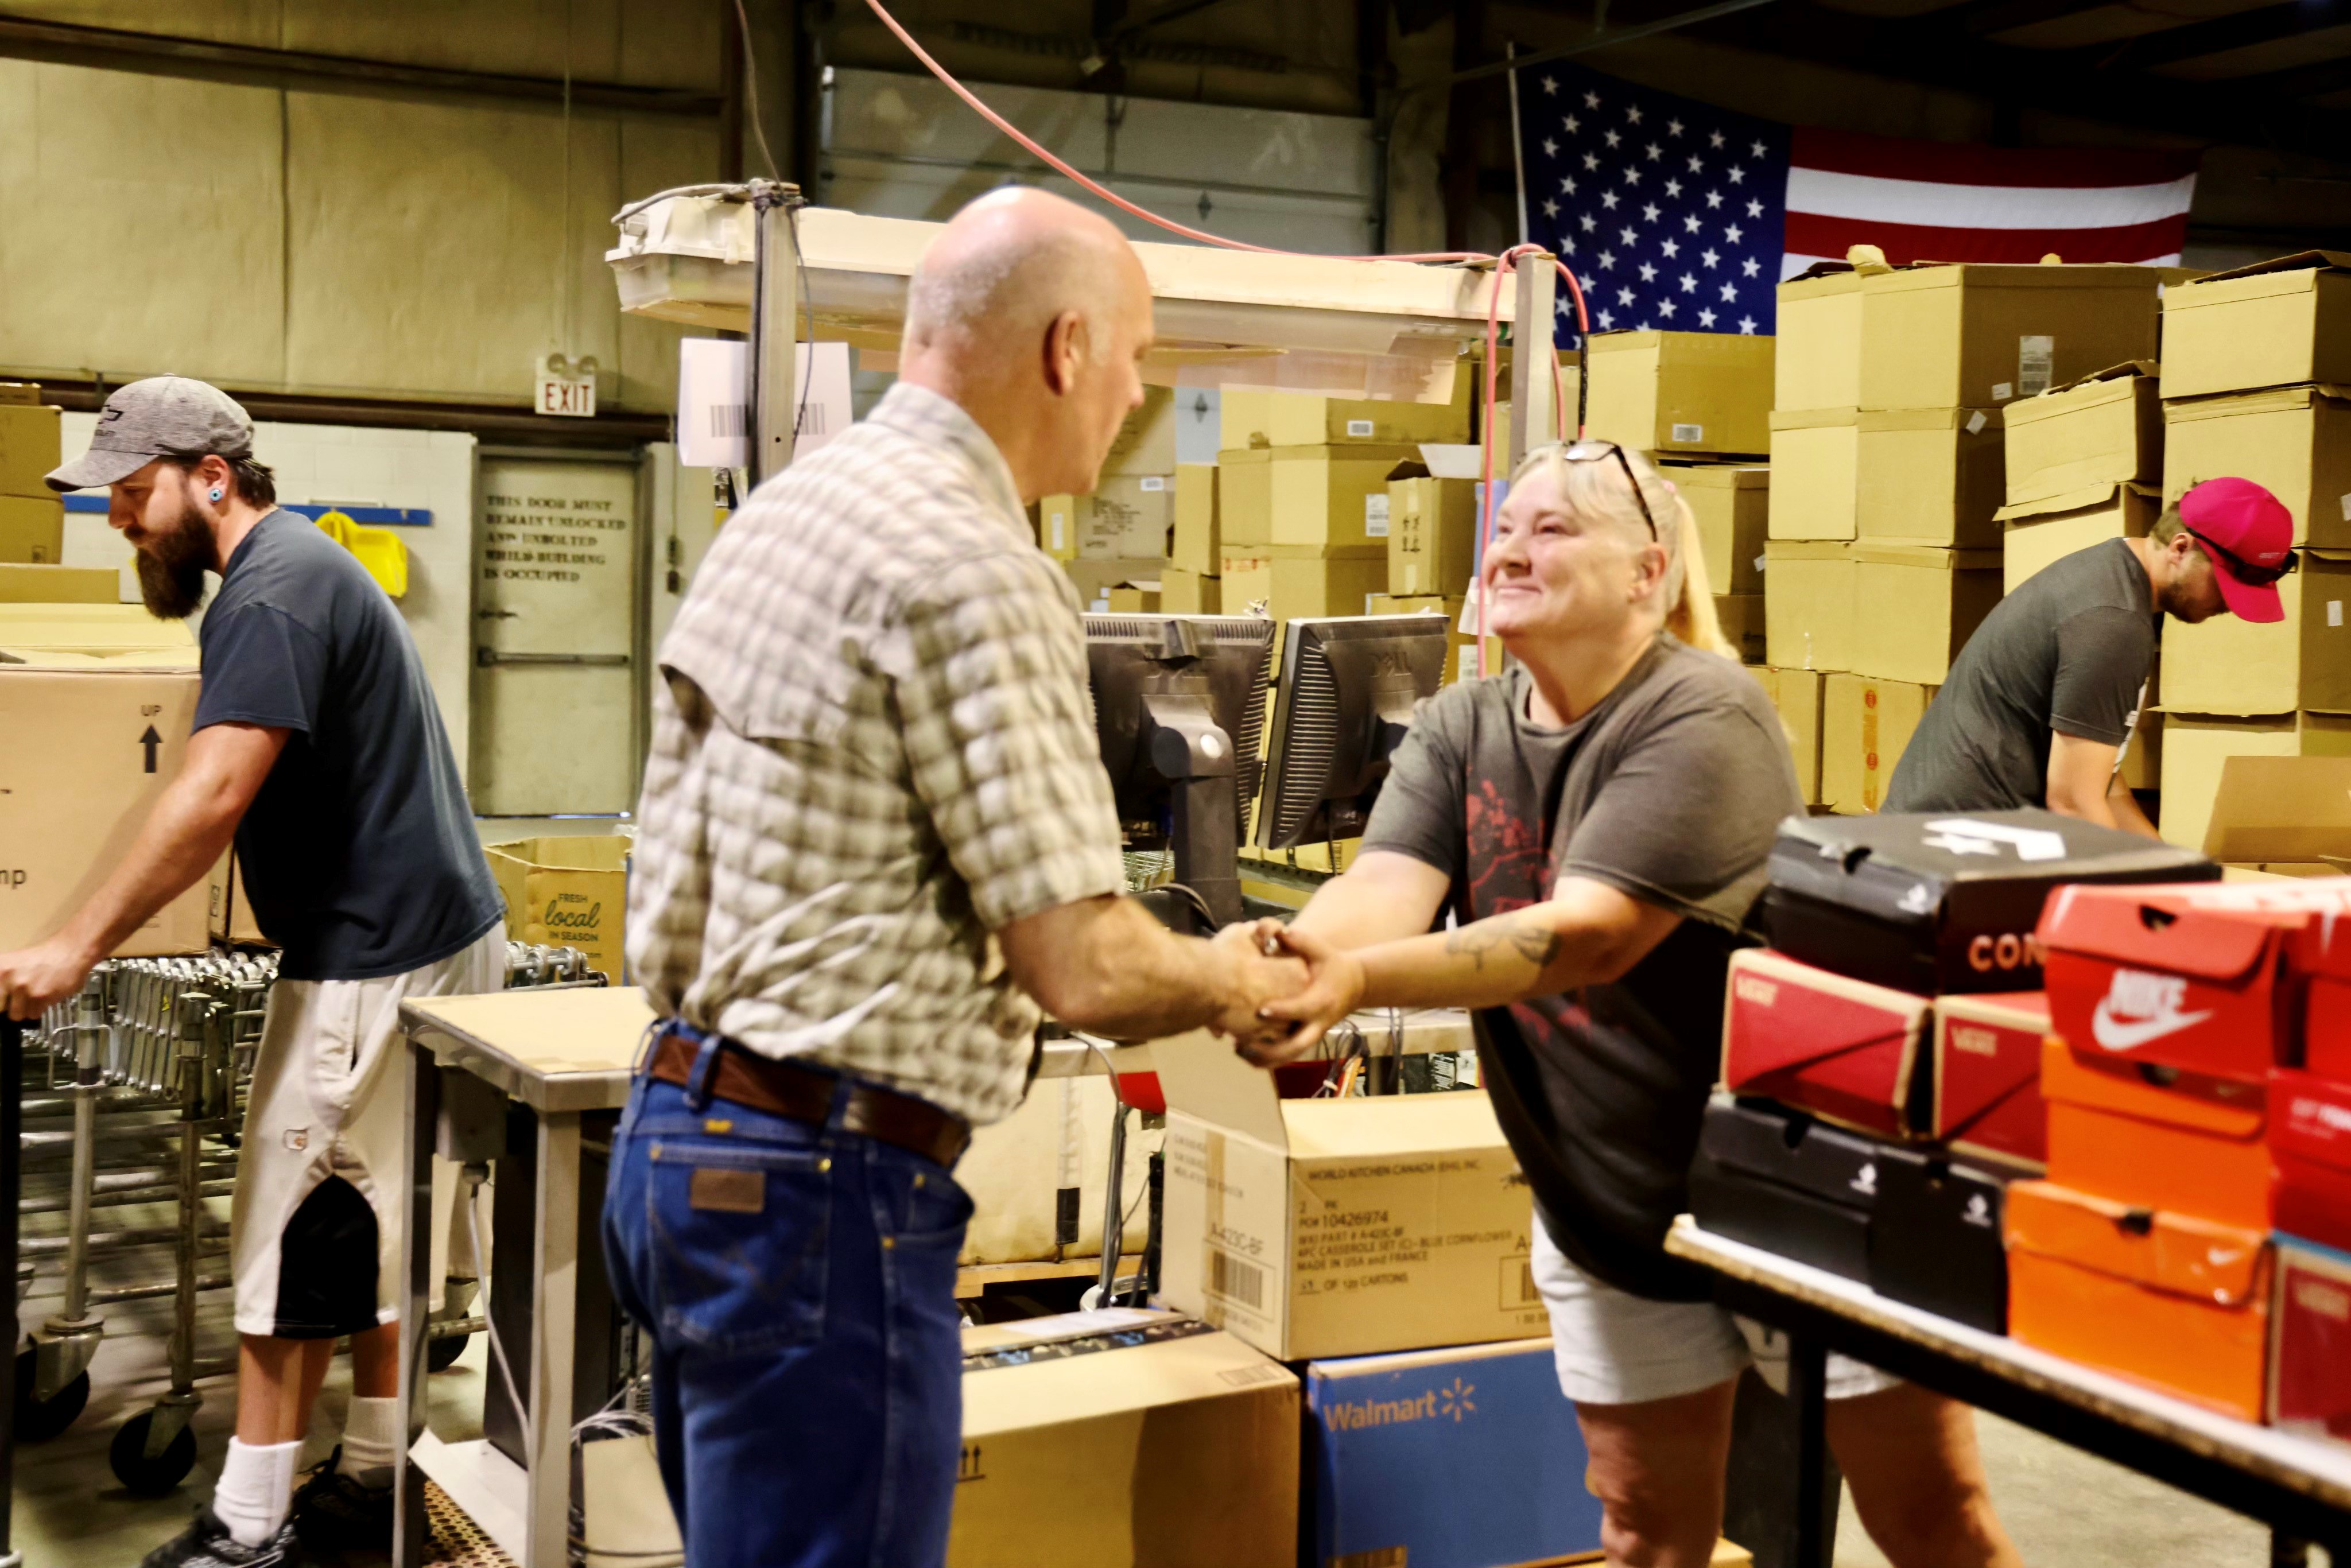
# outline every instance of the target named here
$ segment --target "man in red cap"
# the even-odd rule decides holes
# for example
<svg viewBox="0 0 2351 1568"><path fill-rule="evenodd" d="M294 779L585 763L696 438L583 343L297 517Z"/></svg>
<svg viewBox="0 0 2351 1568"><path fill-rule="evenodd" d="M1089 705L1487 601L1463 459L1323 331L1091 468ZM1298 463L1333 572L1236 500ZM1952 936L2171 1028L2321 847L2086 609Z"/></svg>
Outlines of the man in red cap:
<svg viewBox="0 0 2351 1568"><path fill-rule="evenodd" d="M2035 807L2153 836L2156 832L2118 771L2143 705L2163 614L2193 623L2226 612L2262 623L2284 618L2276 582L2294 568L2292 514L2268 490L2244 478L2222 477L2199 483L2164 512L2145 538L2113 538L2058 559L2018 587L1984 620L1959 655L1896 767L1885 808L1888 811L1985 810Z"/></svg>

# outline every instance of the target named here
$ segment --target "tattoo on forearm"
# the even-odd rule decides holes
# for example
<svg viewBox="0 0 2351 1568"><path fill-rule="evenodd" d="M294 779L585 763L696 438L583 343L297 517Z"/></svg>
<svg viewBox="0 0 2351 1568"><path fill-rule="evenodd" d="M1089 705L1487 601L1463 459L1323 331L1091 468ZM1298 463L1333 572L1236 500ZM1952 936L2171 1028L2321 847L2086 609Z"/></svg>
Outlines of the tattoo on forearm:
<svg viewBox="0 0 2351 1568"><path fill-rule="evenodd" d="M1539 968L1548 967L1558 956L1562 945L1559 934L1537 921L1516 914L1493 917L1449 931L1445 941L1447 953L1471 956L1475 967L1482 970L1488 954L1508 946Z"/></svg>

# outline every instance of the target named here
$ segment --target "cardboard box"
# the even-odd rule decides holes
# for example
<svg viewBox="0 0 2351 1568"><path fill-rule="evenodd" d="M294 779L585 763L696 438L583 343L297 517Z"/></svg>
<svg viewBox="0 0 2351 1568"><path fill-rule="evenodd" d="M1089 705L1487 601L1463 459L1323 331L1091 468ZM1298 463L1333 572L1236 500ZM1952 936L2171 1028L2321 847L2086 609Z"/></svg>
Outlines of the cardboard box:
<svg viewBox="0 0 2351 1568"><path fill-rule="evenodd" d="M617 835L539 836L486 847L486 854L507 906L508 939L530 944L575 947L586 954L590 967L605 975L611 984L623 984L625 913L631 841Z"/></svg>
<svg viewBox="0 0 2351 1568"><path fill-rule="evenodd" d="M1744 594L1719 594L1713 597L1718 622L1726 642L1742 662L1759 662L1766 656L1768 649L1766 601L1761 593Z"/></svg>
<svg viewBox="0 0 2351 1568"><path fill-rule="evenodd" d="M1207 576L1217 575L1221 559L1221 532L1219 525L1217 468L1212 465L1185 465L1175 470L1174 527L1169 559L1178 568Z"/></svg>
<svg viewBox="0 0 2351 1568"><path fill-rule="evenodd" d="M0 404L0 494L54 501L57 496L46 485L46 476L61 465L61 408L52 406Z"/></svg>
<svg viewBox="0 0 2351 1568"><path fill-rule="evenodd" d="M1735 1095L1768 1097L1883 1137L1907 1137L1928 1124L1923 1100L1932 1084L1922 1057L1930 1029L1930 1002L1923 997L1832 973L1765 948L1744 948L1731 956L1723 1025L1721 1083Z"/></svg>
<svg viewBox="0 0 2351 1568"><path fill-rule="evenodd" d="M232 849L209 880L208 926L212 939L241 946L274 946L262 930L252 909L242 870Z"/></svg>
<svg viewBox="0 0 2351 1568"><path fill-rule="evenodd" d="M1299 617L1356 616L1366 613L1370 597L1388 591L1386 556L1330 556L1310 548L1267 546L1266 581L1270 614L1278 621L1286 622ZM1228 582L1234 572L1228 561L1227 572Z"/></svg>
<svg viewBox="0 0 2351 1568"><path fill-rule="evenodd" d="M1076 498L1077 557L1085 559L1165 559L1170 547L1175 511L1173 482L1169 476L1105 476L1093 494Z"/></svg>
<svg viewBox="0 0 2351 1568"><path fill-rule="evenodd" d="M1923 996L2013 991L2042 984L2041 952L2036 937L2047 899L2083 883L2174 884L2214 876L2218 870L2200 856L2131 833L2033 808L1964 814L1920 813L1860 818L1791 818L1782 822L1769 858L1770 894L1764 915L1772 945L1784 955L1860 979Z"/></svg>
<svg viewBox="0 0 2351 1568"><path fill-rule="evenodd" d="M1272 476L1270 449L1224 449L1217 454L1217 474L1219 549L1227 554L1241 553L1234 547L1259 547L1272 544Z"/></svg>
<svg viewBox="0 0 2351 1568"><path fill-rule="evenodd" d="M1719 464L1669 464L1663 472L1689 507L1698 526L1709 589L1716 594L1761 594L1763 591L1761 559L1768 533L1771 469L1761 465Z"/></svg>
<svg viewBox="0 0 2351 1568"><path fill-rule="evenodd" d="M2006 1333L2009 1289L2002 1225L2008 1188L2018 1173L2002 1167L1954 1161L1939 1151L1886 1149L1876 1164L1878 1191L1871 1225L1869 1283L1878 1294L1989 1333Z"/></svg>
<svg viewBox="0 0 2351 1568"><path fill-rule="evenodd" d="M1391 530L1388 476L1399 464L1412 455L1412 449L1367 445L1277 447L1269 450L1270 541L1272 546L1311 549L1332 555L1376 557L1384 578Z"/></svg>
<svg viewBox="0 0 2351 1568"><path fill-rule="evenodd" d="M53 493L43 498L0 495L0 561L54 564L60 560L63 533L63 500Z"/></svg>
<svg viewBox="0 0 2351 1568"><path fill-rule="evenodd" d="M138 603L85 602L0 603L0 649L22 658L53 664L67 655L133 663L147 668L195 668L198 650L194 635L184 621L157 619Z"/></svg>
<svg viewBox="0 0 2351 1568"><path fill-rule="evenodd" d="M0 758L0 829L11 847L5 901L0 901L0 950L15 949L48 939L115 873L184 758L200 685L194 669L73 664L66 668L30 663L0 664L0 694L14 742ZM116 950L118 956L148 956L205 952L214 889L202 880L159 912ZM25 647L0 636L0 646ZM5 612L44 607L4 606Z"/></svg>
<svg viewBox="0 0 2351 1568"><path fill-rule="evenodd" d="M2136 1063L2075 1051L2053 1034L2043 1044L2042 1089L2048 1113L2049 1177L2077 1190L2132 1207L2170 1210L2212 1222L2266 1230L2269 1227L2272 1163L2266 1141L2267 1085L2186 1071L2151 1082Z"/></svg>
<svg viewBox="0 0 2351 1568"><path fill-rule="evenodd" d="M2126 787L2135 791L2157 791L2160 789L2163 724L2163 713L2150 706L2143 706L2128 727L2129 732L2118 759L2118 772Z"/></svg>
<svg viewBox="0 0 2351 1568"><path fill-rule="evenodd" d="M1481 487L1477 481L1428 476L1421 464L1407 464L1392 472L1388 484L1388 577L1393 591L1403 595L1465 596L1473 573L1477 544L1477 497Z"/></svg>
<svg viewBox="0 0 2351 1568"><path fill-rule="evenodd" d="M2283 1232L2275 1238L2278 1281L2266 1409L2272 1425L2298 1436L2351 1442L2351 1254Z"/></svg>
<svg viewBox="0 0 2351 1568"><path fill-rule="evenodd" d="M1771 449L1774 340L1768 336L1718 332L1617 331L1593 334L1585 363L1592 380L1586 411L1587 434L1645 451L1762 455Z"/></svg>
<svg viewBox="0 0 2351 1568"><path fill-rule="evenodd" d="M1885 797L1902 753L1932 699L1936 686L1836 673L1827 676L1823 690L1820 803L1844 815L1875 812Z"/></svg>
<svg viewBox="0 0 2351 1568"><path fill-rule="evenodd" d="M2162 632L2166 656L2159 689L2167 711L2241 716L2280 714L2296 710L2351 712L2351 556L2304 551L2298 570L2277 584L2286 616L2280 622L2252 623L2224 612L2199 624L2168 619Z"/></svg>
<svg viewBox="0 0 2351 1568"><path fill-rule="evenodd" d="M2116 1375L2236 1418L2258 1422L2263 1411L2273 1257L2266 1233L2159 1210L2151 1214L2048 1182L2028 1181L2011 1187L2005 1222L2011 1279L2010 1334L2019 1342Z"/></svg>
<svg viewBox="0 0 2351 1568"><path fill-rule="evenodd" d="M1855 564L1851 543L1828 540L1789 540L1773 538L1766 543L1764 581L1768 663L1776 667L1834 672L1849 670L1855 650Z"/></svg>
<svg viewBox="0 0 2351 1568"><path fill-rule="evenodd" d="M1553 1561L1600 1550L1601 1505L1583 1487L1557 1485L1561 1475L1580 1475L1588 1458L1573 1406L1562 1395L1551 1347L1541 1340L1517 1341L1309 1363L1304 1370L1311 1548L1301 1558L1311 1564L1390 1563L1447 1568Z"/></svg>
<svg viewBox="0 0 2351 1568"><path fill-rule="evenodd" d="M1768 537L1772 539L1851 539L1856 537L1859 412L1849 407L1797 412L1774 411L1770 417L1772 482L1770 487Z"/></svg>
<svg viewBox="0 0 2351 1568"><path fill-rule="evenodd" d="M1961 408L1865 412L1860 417L1856 465L1856 532L1859 538L1970 549L1997 548L2001 541L1995 515L2001 507L2004 483L2003 434L2000 410Z"/></svg>
<svg viewBox="0 0 2351 1568"><path fill-rule="evenodd" d="M1286 1563L1293 1560L1297 1537L1300 1391L1295 1376L1230 1335L1168 1313L1120 1309L967 1328L964 1331L963 1443L946 1560L951 1568L1187 1568L1205 1563Z"/></svg>
<svg viewBox="0 0 2351 1568"><path fill-rule="evenodd" d="M2281 1067L2271 1075L2269 1140L2275 1168L2273 1217L2275 1228L2308 1241L2351 1252L2351 1080Z"/></svg>
<svg viewBox="0 0 2351 1568"><path fill-rule="evenodd" d="M1860 1281L1867 1281L1871 1219L1877 1197L1876 1169L1884 1146L1866 1137L1821 1124L1810 1115L1753 1102L1737 1103L1719 1096L1707 1106L1688 1185L1692 1216L1703 1229Z"/></svg>
<svg viewBox="0 0 2351 1568"><path fill-rule="evenodd" d="M2004 505L2013 506L2095 488L2108 489L2127 483L2158 486L2162 477L2164 425L2154 363L2136 361L2109 367L2072 384L2006 405L2005 477Z"/></svg>
<svg viewBox="0 0 2351 1568"><path fill-rule="evenodd" d="M2207 857L2225 863L2257 864L2313 876L2331 876L2351 867L2351 757L2303 755L2287 757L2242 756L2223 759L2202 848ZM2296 901L2320 896L2318 888L2294 889Z"/></svg>
<svg viewBox="0 0 2351 1568"><path fill-rule="evenodd" d="M2164 495L2175 499L2204 479L2231 475L2252 480L2269 489L2293 514L2296 545L2351 549L2351 388L2296 386L2252 393L2165 403Z"/></svg>
<svg viewBox="0 0 2351 1568"><path fill-rule="evenodd" d="M1186 614L1221 614L1221 578L1172 566L1161 573L1160 608L1165 612Z"/></svg>
<svg viewBox="0 0 2351 1568"><path fill-rule="evenodd" d="M1178 417L1176 388L1144 385L1142 403L1125 416L1099 471L1104 480L1113 476L1167 476L1178 466L1177 444Z"/></svg>
<svg viewBox="0 0 2351 1568"><path fill-rule="evenodd" d="M1995 515L2001 528L2003 591L2010 594L2029 579L2058 559L2116 538L2145 538L2162 510L2159 492L2147 486L2123 484L2088 488L2005 507Z"/></svg>
<svg viewBox="0 0 2351 1568"><path fill-rule="evenodd" d="M1152 1047L1168 1112L1162 1287L1167 1301L1285 1360L1546 1336L1549 1320L1530 1272L1530 1210L1522 1176L1482 1091L1354 1099L1277 1100L1271 1080L1204 1031Z"/></svg>
<svg viewBox="0 0 2351 1568"><path fill-rule="evenodd" d="M1108 609L1111 613L1134 614L1156 614L1162 611L1162 591L1159 579L1131 580L1113 587L1108 593Z"/></svg>
<svg viewBox="0 0 2351 1568"><path fill-rule="evenodd" d="M115 605L120 602L120 575L115 569L0 562L0 603L64 604L74 603Z"/></svg>
<svg viewBox="0 0 2351 1568"><path fill-rule="evenodd" d="M1223 388L1220 405L1220 444L1224 449L1361 444L1395 446L1430 443L1460 443L1470 439L1469 411L1473 375L1458 371L1453 376L1454 396L1447 403L1332 397L1316 393L1230 384Z"/></svg>
<svg viewBox="0 0 2351 1568"><path fill-rule="evenodd" d="M1752 670L1770 695L1788 739L1799 786L1808 805L1821 803L1823 686L1823 676L1819 671L1764 666Z"/></svg>
<svg viewBox="0 0 2351 1568"><path fill-rule="evenodd" d="M1244 557L1227 556L1222 562L1221 599L1233 614L1270 614L1272 593L1272 562L1268 555L1255 554ZM1262 552L1270 547L1249 547Z"/></svg>
<svg viewBox="0 0 2351 1568"><path fill-rule="evenodd" d="M2167 712L2163 715L2162 781L2159 830L2168 841L2209 852L2224 769L2231 758L2351 758L2351 716L2314 713L2244 718Z"/></svg>
<svg viewBox="0 0 2351 1568"><path fill-rule="evenodd" d="M2158 359L2158 272L2138 266L1925 265L1864 277L1861 405L1864 409L1991 408L2034 395L2121 362Z"/></svg>
<svg viewBox="0 0 2351 1568"><path fill-rule="evenodd" d="M1112 590L1136 580L1158 580L1166 569L1165 560L1159 559L1142 559L1072 560L1062 563L1063 572L1071 579L1081 609L1090 612L1107 612Z"/></svg>
<svg viewBox="0 0 2351 1568"><path fill-rule="evenodd" d="M1959 1151L2045 1168L2047 1155L2047 1112L2040 1089L2041 1051L2051 1024L2045 992L2022 990L1937 998L1933 1045L1935 1089L1929 1129L1934 1137Z"/></svg>
<svg viewBox="0 0 2351 1568"><path fill-rule="evenodd" d="M1855 641L1848 668L1856 674L1939 686L1967 640L2001 598L2001 563L1998 549L1960 549L1864 542L1855 545Z"/></svg>
<svg viewBox="0 0 2351 1568"><path fill-rule="evenodd" d="M1862 277L1850 267L1839 263L1819 267L1778 286L1773 408L1791 411L1857 407L1860 402L1860 371L1863 322Z"/></svg>
<svg viewBox="0 0 2351 1568"><path fill-rule="evenodd" d="M2162 394L2167 399L2296 383L2351 382L2351 257L2331 252L2307 251L2218 273L2166 291L2163 305Z"/></svg>

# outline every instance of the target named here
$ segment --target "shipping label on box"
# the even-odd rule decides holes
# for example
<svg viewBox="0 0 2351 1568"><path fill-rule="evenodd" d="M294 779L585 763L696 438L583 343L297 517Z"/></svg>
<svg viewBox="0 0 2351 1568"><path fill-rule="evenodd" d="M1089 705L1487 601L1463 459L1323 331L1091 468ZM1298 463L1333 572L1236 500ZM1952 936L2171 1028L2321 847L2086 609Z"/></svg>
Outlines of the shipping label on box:
<svg viewBox="0 0 2351 1568"><path fill-rule="evenodd" d="M1995 407L2071 382L2110 365L2156 359L2159 273L2133 266L1926 265L1868 277L1863 283L1862 407L1876 410Z"/></svg>
<svg viewBox="0 0 2351 1568"><path fill-rule="evenodd" d="M587 955L589 966L617 985L623 981L624 934L630 841L616 835L544 836L489 846L485 852L507 905L508 939L537 945L575 947Z"/></svg>
<svg viewBox="0 0 2351 1568"><path fill-rule="evenodd" d="M46 501L56 501L56 493L46 485L46 476L61 465L61 409L52 406L0 404L0 495L32 497Z"/></svg>
<svg viewBox="0 0 2351 1568"><path fill-rule="evenodd" d="M1771 417L1771 482L1769 490L1767 535L1771 539L1811 540L1848 540L1856 537L1859 414L1855 409L1828 409L1798 413L1774 412Z"/></svg>
<svg viewBox="0 0 2351 1568"><path fill-rule="evenodd" d="M1620 331L1593 335L1585 364L1592 378L1586 413L1588 434L1642 451L1758 455L1770 451L1773 340L1767 336L1708 332Z"/></svg>
<svg viewBox="0 0 2351 1568"><path fill-rule="evenodd" d="M1928 686L1939 685L1969 638L2002 596L2001 561L1998 550L1951 549L1864 542L1855 546L1855 640L1850 668L1854 674Z"/></svg>
<svg viewBox="0 0 2351 1568"><path fill-rule="evenodd" d="M1995 517L2002 503L2004 482L2002 421L1998 409L1869 411L1861 414L1856 459L1857 538L1969 549L1998 548L2001 534Z"/></svg>
<svg viewBox="0 0 2351 1568"><path fill-rule="evenodd" d="M1859 405L1862 319L1861 276L1840 264L1834 270L1818 270L1778 285L1773 408L1792 411L1855 407Z"/></svg>
<svg viewBox="0 0 2351 1568"><path fill-rule="evenodd" d="M1934 686L1833 673L1824 684L1821 787L1822 803L1843 814L1876 812L1885 798L1900 758L1933 696Z"/></svg>
<svg viewBox="0 0 2351 1568"><path fill-rule="evenodd" d="M1482 1092L1337 1100L1278 1101L1270 1077L1240 1061L1227 1045L1202 1032L1154 1045L1154 1059L1169 1106L1163 1287L1171 1304L1220 1325L1281 1360L1543 1336L1549 1321L1530 1273L1531 1207L1523 1178Z"/></svg>
<svg viewBox="0 0 2351 1568"><path fill-rule="evenodd" d="M2074 384L2010 404L2006 409L2005 505L2013 506L2093 488L2159 483L2162 470L2163 419L2153 363L2139 361L2108 368Z"/></svg>
<svg viewBox="0 0 2351 1568"><path fill-rule="evenodd" d="M1077 559L1078 529L1078 497L1059 494L1041 497L1037 504L1038 543L1054 559L1066 562Z"/></svg>
<svg viewBox="0 0 2351 1568"><path fill-rule="evenodd" d="M1168 553L1175 514L1175 495L1170 476L1106 476L1092 495L1077 498L1078 520L1077 558L1091 559L1165 559Z"/></svg>
<svg viewBox="0 0 2351 1568"><path fill-rule="evenodd" d="M1174 528L1170 559L1176 567L1211 578L1219 570L1221 546L1217 501L1217 469L1212 465L1187 465L1177 467L1175 477Z"/></svg>
<svg viewBox="0 0 2351 1568"><path fill-rule="evenodd" d="M2165 657L2160 687L2162 706L2170 711L2221 715L2273 715L2302 710L2351 713L2351 556L2304 551L2300 569L2277 584L2285 613L2283 621L2256 624L2223 612L2198 624L2168 618L2162 633Z"/></svg>
<svg viewBox="0 0 2351 1568"><path fill-rule="evenodd" d="M199 688L194 670L10 665L0 666L0 690L15 741L0 760L0 821L12 857L0 878L0 951L47 940L114 874L184 759ZM147 956L204 952L208 946L212 891L207 879L173 900L116 949L117 956Z"/></svg>
<svg viewBox="0 0 2351 1568"><path fill-rule="evenodd" d="M2168 399L2302 383L2351 382L2351 256L2314 250L2217 274L2167 290L2163 299L2161 395Z"/></svg>
<svg viewBox="0 0 2351 1568"><path fill-rule="evenodd" d="M1764 582L1768 662L1775 667L1840 671L1851 668L1855 641L1855 563L1850 544L1823 540L1773 540L1766 542Z"/></svg>
<svg viewBox="0 0 2351 1568"><path fill-rule="evenodd" d="M2351 390L2334 386L2305 386L2166 403L2165 407L2164 494L2175 499L2204 479L2228 476L2249 479L2268 488L2293 514L2296 545L2351 549Z"/></svg>
<svg viewBox="0 0 2351 1568"><path fill-rule="evenodd" d="M1698 525L1709 588L1717 594L1750 594L1762 592L1761 564L1769 521L1771 469L1765 466L1725 464L1667 464L1662 471L1689 507Z"/></svg>
<svg viewBox="0 0 2351 1568"><path fill-rule="evenodd" d="M2013 593L2024 581L2061 559L2112 539L2146 537L2161 512L2160 496L2152 486L2128 484L2099 486L2005 507L2000 512L2003 593Z"/></svg>

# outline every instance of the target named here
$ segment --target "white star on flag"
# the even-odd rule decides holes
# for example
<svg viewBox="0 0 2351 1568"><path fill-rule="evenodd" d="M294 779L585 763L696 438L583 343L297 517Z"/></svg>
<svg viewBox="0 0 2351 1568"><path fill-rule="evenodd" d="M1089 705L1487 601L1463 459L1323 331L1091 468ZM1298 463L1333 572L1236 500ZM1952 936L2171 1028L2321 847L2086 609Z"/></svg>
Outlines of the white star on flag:
<svg viewBox="0 0 2351 1568"><path fill-rule="evenodd" d="M1542 209L1546 217L1556 217L1560 212L1559 204L1555 200L1546 199L1542 204Z"/></svg>
<svg viewBox="0 0 2351 1568"><path fill-rule="evenodd" d="M1635 105L1628 106L1627 116L1629 123L1636 125L1642 122L1642 112L1638 106Z"/></svg>
<svg viewBox="0 0 2351 1568"><path fill-rule="evenodd" d="M1709 145L1712 149L1719 150L1725 147L1726 140L1721 131L1718 131L1711 133L1709 137Z"/></svg>
<svg viewBox="0 0 2351 1568"><path fill-rule="evenodd" d="M1679 246L1677 242L1669 238L1662 242L1660 247L1663 254L1669 259L1677 257L1679 254Z"/></svg>
<svg viewBox="0 0 2351 1568"><path fill-rule="evenodd" d="M1643 214L1645 221L1652 223L1658 221L1660 214L1660 209L1653 203L1644 205Z"/></svg>
<svg viewBox="0 0 2351 1568"><path fill-rule="evenodd" d="M1587 109L1596 110L1602 107L1599 96L1594 92L1587 92L1583 95L1584 104Z"/></svg>
<svg viewBox="0 0 2351 1568"><path fill-rule="evenodd" d="M1553 141L1546 139L1542 145L1547 156L1556 156L1559 145Z"/></svg>
<svg viewBox="0 0 2351 1568"><path fill-rule="evenodd" d="M1679 281L1684 293L1692 293L1696 291L1697 280L1692 274L1684 273Z"/></svg>
<svg viewBox="0 0 2351 1568"><path fill-rule="evenodd" d="M1722 300L1726 303L1736 303L1737 292L1735 286L1729 283L1724 283L1719 289Z"/></svg>
<svg viewBox="0 0 2351 1568"><path fill-rule="evenodd" d="M1555 95L1557 90L1557 81L1555 77L1546 76L1541 80L1541 87L1546 95Z"/></svg>
<svg viewBox="0 0 2351 1568"><path fill-rule="evenodd" d="M1649 282L1654 281L1656 276L1656 269L1653 265L1644 263L1639 268L1640 275L1644 282Z"/></svg>
<svg viewBox="0 0 2351 1568"><path fill-rule="evenodd" d="M1669 298L1659 301L1658 308L1659 314L1670 319L1676 312L1676 307L1675 302Z"/></svg>
<svg viewBox="0 0 2351 1568"><path fill-rule="evenodd" d="M1701 309L1698 319L1702 328L1708 329L1712 329L1717 319L1714 311L1710 309Z"/></svg>
<svg viewBox="0 0 2351 1568"><path fill-rule="evenodd" d="M1740 331L1743 334L1751 334L1755 331L1756 324L1752 317L1743 317L1739 323Z"/></svg>
<svg viewBox="0 0 2351 1568"><path fill-rule="evenodd" d="M1684 124L1682 120L1677 118L1669 120L1667 127L1669 135L1677 137L1683 134L1684 129Z"/></svg>
<svg viewBox="0 0 2351 1568"><path fill-rule="evenodd" d="M1750 257L1742 262L1741 267L1742 275L1750 277L1758 275L1759 269L1759 264L1755 259Z"/></svg>

